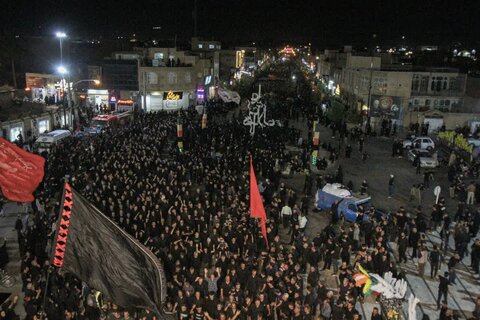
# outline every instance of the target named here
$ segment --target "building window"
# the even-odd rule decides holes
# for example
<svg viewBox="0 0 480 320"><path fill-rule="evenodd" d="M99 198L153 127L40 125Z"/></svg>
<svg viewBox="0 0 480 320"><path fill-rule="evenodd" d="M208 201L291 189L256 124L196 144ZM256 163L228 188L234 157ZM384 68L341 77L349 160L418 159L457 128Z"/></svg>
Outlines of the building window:
<svg viewBox="0 0 480 320"><path fill-rule="evenodd" d="M420 83L420 79L418 75L414 75L413 79L412 80L412 91L417 91L415 92L419 91Z"/></svg>
<svg viewBox="0 0 480 320"><path fill-rule="evenodd" d="M69 123L69 114L67 113L66 115L62 114L61 117L61 125L64 126L68 125Z"/></svg>
<svg viewBox="0 0 480 320"><path fill-rule="evenodd" d="M175 84L177 81L177 74L174 72L169 72L168 77L168 83L171 84Z"/></svg>
<svg viewBox="0 0 480 320"><path fill-rule="evenodd" d="M414 105L419 105L419 100L418 99L414 99Z"/></svg>
<svg viewBox="0 0 480 320"><path fill-rule="evenodd" d="M425 102L425 106L430 106L431 101L429 100L431 99L426 99Z"/></svg>
<svg viewBox="0 0 480 320"><path fill-rule="evenodd" d="M445 100L444 102L445 106L448 106L446 107L450 106L450 100Z"/></svg>
<svg viewBox="0 0 480 320"><path fill-rule="evenodd" d="M43 120L41 120L37 122L38 129L38 133L41 134L46 133L44 132L49 131L49 120L47 119Z"/></svg>
<svg viewBox="0 0 480 320"><path fill-rule="evenodd" d="M148 84L151 85L157 85L158 83L158 75L154 72L149 72L148 75Z"/></svg>
<svg viewBox="0 0 480 320"><path fill-rule="evenodd" d="M427 76L421 76L420 83L420 88L419 92L427 92L428 90L429 77Z"/></svg>
<svg viewBox="0 0 480 320"><path fill-rule="evenodd" d="M23 127L17 126L18 127L14 127L10 128L10 134L9 132L10 141L13 142L17 140L18 140L20 133L22 136L24 140L26 138L24 137L23 136Z"/></svg>
<svg viewBox="0 0 480 320"><path fill-rule="evenodd" d="M154 53L154 59L159 60L163 60L164 56L164 53L162 52L156 52L158 53Z"/></svg>
<svg viewBox="0 0 480 320"><path fill-rule="evenodd" d="M209 47L209 49L213 49L216 47L212 44L210 44Z"/></svg>
<svg viewBox="0 0 480 320"><path fill-rule="evenodd" d="M198 44L198 48L201 49L203 48L203 44Z"/></svg>
<svg viewBox="0 0 480 320"><path fill-rule="evenodd" d="M449 89L453 91L456 90L458 90L458 78L456 77L450 77L449 80Z"/></svg>

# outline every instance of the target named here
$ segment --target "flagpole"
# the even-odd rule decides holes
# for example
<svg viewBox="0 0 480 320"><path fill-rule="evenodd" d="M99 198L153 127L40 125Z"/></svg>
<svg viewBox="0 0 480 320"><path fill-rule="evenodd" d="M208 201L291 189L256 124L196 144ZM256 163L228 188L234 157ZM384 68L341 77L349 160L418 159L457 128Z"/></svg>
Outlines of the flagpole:
<svg viewBox="0 0 480 320"><path fill-rule="evenodd" d="M49 261L49 266L47 269L47 274L45 287L41 309L45 314L46 316L46 308L45 310L47 296L49 285L50 274L55 271L55 268L52 268L52 265L51 265L53 257L53 253L55 250L56 242L58 237L59 227L59 223L62 217L62 213L65 199L65 186L67 182L67 178L65 177L64 179L64 183L62 195L60 203L59 212L59 216L57 220L56 227L57 228L55 236L52 242L52 245L50 249L50 254L48 255Z"/></svg>

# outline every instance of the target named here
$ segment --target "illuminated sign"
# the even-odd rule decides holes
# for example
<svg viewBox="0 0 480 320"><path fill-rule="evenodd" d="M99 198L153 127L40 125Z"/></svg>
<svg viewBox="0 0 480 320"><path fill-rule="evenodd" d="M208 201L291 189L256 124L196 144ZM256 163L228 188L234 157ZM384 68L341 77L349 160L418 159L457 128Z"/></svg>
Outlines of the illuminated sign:
<svg viewBox="0 0 480 320"><path fill-rule="evenodd" d="M80 99L85 99L86 97L86 96L82 94L82 95L79 96Z"/></svg>
<svg viewBox="0 0 480 320"><path fill-rule="evenodd" d="M118 100L118 105L129 105L133 106L134 103L133 100L129 99L127 100Z"/></svg>
<svg viewBox="0 0 480 320"><path fill-rule="evenodd" d="M196 93L198 102L199 101L203 101L205 97L205 89L202 87L198 87Z"/></svg>
<svg viewBox="0 0 480 320"><path fill-rule="evenodd" d="M205 78L205 85L206 85L210 84L212 77L211 75L207 76Z"/></svg>
<svg viewBox="0 0 480 320"><path fill-rule="evenodd" d="M110 102L114 102L113 103L117 102L117 98L115 96L111 96L110 98Z"/></svg>
<svg viewBox="0 0 480 320"><path fill-rule="evenodd" d="M335 89L335 95L340 95L341 91L340 92L340 88L338 84L337 85Z"/></svg>
<svg viewBox="0 0 480 320"><path fill-rule="evenodd" d="M164 100L181 100L183 96L183 92L179 92L167 91L169 92L164 92L163 97Z"/></svg>

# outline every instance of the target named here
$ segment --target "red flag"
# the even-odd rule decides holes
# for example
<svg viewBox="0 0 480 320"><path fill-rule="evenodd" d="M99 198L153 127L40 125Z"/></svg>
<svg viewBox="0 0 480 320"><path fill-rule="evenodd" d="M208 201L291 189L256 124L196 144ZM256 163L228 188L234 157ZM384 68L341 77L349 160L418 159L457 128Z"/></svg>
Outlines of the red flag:
<svg viewBox="0 0 480 320"><path fill-rule="evenodd" d="M43 179L44 173L44 158L40 156L28 152L24 150L4 139L0 137L0 186L3 196L11 201L22 202L31 202L34 200L33 193Z"/></svg>
<svg viewBox="0 0 480 320"><path fill-rule="evenodd" d="M262 233L268 248L268 243L266 227L266 219L267 219L262 199L259 192L256 178L251 157L250 158L250 217L259 219L260 224Z"/></svg>

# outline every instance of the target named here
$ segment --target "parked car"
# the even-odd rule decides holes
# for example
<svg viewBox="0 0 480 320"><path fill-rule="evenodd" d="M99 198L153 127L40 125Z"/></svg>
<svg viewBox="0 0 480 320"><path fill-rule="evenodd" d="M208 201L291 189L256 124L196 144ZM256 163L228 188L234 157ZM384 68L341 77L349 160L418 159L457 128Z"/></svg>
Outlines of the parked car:
<svg viewBox="0 0 480 320"><path fill-rule="evenodd" d="M413 149L432 150L435 148L435 144L433 140L429 137L418 137L412 140L407 139L403 141L403 147L406 149Z"/></svg>
<svg viewBox="0 0 480 320"><path fill-rule="evenodd" d="M470 138L469 139L468 137L467 142L475 148L476 147L480 147L480 139Z"/></svg>
<svg viewBox="0 0 480 320"><path fill-rule="evenodd" d="M420 167L423 168L435 168L439 165L439 161L433 157L431 153L427 150L417 149L410 149L407 154L407 156L408 160L412 162L415 166L415 161L418 159L420 162Z"/></svg>

